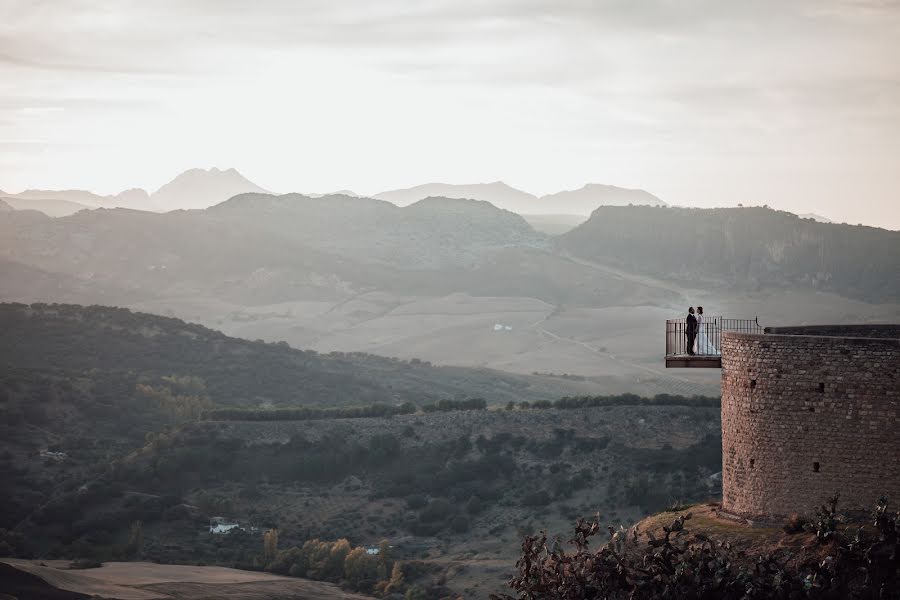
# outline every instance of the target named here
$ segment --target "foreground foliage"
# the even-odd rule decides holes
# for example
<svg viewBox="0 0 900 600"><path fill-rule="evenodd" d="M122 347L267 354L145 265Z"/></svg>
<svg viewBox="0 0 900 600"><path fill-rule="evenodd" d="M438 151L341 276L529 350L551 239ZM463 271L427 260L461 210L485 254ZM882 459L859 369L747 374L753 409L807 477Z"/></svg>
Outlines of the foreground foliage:
<svg viewBox="0 0 900 600"><path fill-rule="evenodd" d="M517 563L518 574L508 583L519 596L492 595L492 600L661 599L754 599L758 598L809 599L865 598L900 599L900 546L898 540L900 513L889 513L886 499L879 500L872 514L871 527L855 527L839 531L835 497L818 511L816 522L808 528L816 534L814 545L797 554L779 550L763 556L749 557L726 542L718 542L702 534L691 534L686 526L690 513L678 517L659 540L650 534L647 543L641 542L637 530L610 532L611 540L596 551L589 550L589 539L600 532L600 524L579 519L576 524L572 551L567 551L555 543L549 545L545 535L525 537L523 555Z"/></svg>

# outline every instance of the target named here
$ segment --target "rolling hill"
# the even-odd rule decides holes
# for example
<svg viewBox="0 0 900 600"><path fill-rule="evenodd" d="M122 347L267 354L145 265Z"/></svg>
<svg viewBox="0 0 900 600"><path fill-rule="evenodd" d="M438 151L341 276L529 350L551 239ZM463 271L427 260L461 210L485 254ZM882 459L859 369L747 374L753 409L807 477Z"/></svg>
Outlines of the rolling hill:
<svg viewBox="0 0 900 600"><path fill-rule="evenodd" d="M48 199L5 197L2 199L10 208L17 210L36 210L41 212L50 217L55 217L68 216L82 210L89 210L94 207L76 202L60 199Z"/></svg>
<svg viewBox="0 0 900 600"><path fill-rule="evenodd" d="M242 194L208 209L155 213L122 209L99 209L53 219L33 210L0 212L0 298L9 301L118 305L193 321L238 337L279 341L324 352L355 351L471 367L487 367L524 374L537 372L580 375L595 393L713 393L718 381L701 373L678 373L659 368L659 322L699 303L718 314L757 316L766 324L895 320L900 312L896 299L897 233L870 228L820 224L767 209L694 210L643 206L604 207L578 228L556 238L534 231L522 217L480 201L431 198L402 208L382 200L336 195L314 198L297 195Z"/></svg>
<svg viewBox="0 0 900 600"><path fill-rule="evenodd" d="M410 188L387 191L376 194L375 198L388 201L399 206L406 206L427 198L436 197L479 200L489 202L499 208L516 212L532 212L531 208L536 208L537 197L533 195L498 181L498 182L479 184L455 184L433 183L423 184Z"/></svg>
<svg viewBox="0 0 900 600"><path fill-rule="evenodd" d="M638 189L630 189L607 185L590 183L577 190L565 191L543 196L539 200L542 212L556 214L590 215L597 208L603 206L623 206L634 205L667 206L664 202L654 195L646 191Z"/></svg>
<svg viewBox="0 0 900 600"><path fill-rule="evenodd" d="M628 271L696 285L751 290L772 287L812 288L870 301L897 302L900 298L900 233L871 227L829 224L801 218L791 213L763 208L694 209L634 206L597 208L586 222L559 238L560 247L575 256L616 265Z"/></svg>
<svg viewBox="0 0 900 600"><path fill-rule="evenodd" d="M433 366L421 361L405 361L357 353L321 353L293 349L287 345L237 339L204 327L175 319L110 307L51 304L0 304L0 365L7 369L23 369L44 372L86 374L88 378L108 376L114 378L188 376L201 378L212 402L219 406L282 406L333 407L379 403L425 402L464 397L480 397L496 403L553 398L583 390L583 386L561 380L506 374L491 370Z"/></svg>
<svg viewBox="0 0 900 600"><path fill-rule="evenodd" d="M489 202L497 207L524 215L556 215L587 216L599 206L607 205L618 206L630 204L660 206L667 204L654 195L642 190L621 188L615 186L589 183L577 190L564 191L539 197L512 187L502 182L483 184L453 184L433 183L420 185L410 188L388 191L376 194L375 198L389 201L400 206L405 206L430 197L437 197L480 200Z"/></svg>

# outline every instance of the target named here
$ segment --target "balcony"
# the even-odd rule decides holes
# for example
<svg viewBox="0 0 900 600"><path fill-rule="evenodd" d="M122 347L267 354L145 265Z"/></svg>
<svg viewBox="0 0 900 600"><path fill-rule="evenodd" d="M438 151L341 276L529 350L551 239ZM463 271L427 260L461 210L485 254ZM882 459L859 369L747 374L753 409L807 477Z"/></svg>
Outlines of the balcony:
<svg viewBox="0 0 900 600"><path fill-rule="evenodd" d="M758 319L733 319L720 317L705 317L699 329L691 347L688 339L686 318L666 320L666 350L665 359L667 368L721 368L721 336L723 331L734 331L746 333L764 333L764 328L758 323Z"/></svg>

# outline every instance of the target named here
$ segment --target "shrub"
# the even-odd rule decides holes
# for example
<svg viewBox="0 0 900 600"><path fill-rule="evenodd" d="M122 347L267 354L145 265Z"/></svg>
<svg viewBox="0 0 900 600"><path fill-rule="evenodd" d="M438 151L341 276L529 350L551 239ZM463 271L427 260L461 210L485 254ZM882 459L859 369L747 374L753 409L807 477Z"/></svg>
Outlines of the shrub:
<svg viewBox="0 0 900 600"><path fill-rule="evenodd" d="M748 569L748 558L729 543L717 542L704 535L690 535L685 525L691 518L691 513L677 517L664 531L662 539L651 536L646 544L639 541L636 530L614 532L609 542L594 551L588 550L589 539L603 530L599 522L577 519L571 552L555 543L548 547L546 535L525 537L523 555L517 563L518 572L509 584L521 600L577 600L612 599L649 600L653 599L690 600L712 599L735 600L774 598L789 600L822 600L834 598L864 598L899 599L900 592L900 513L888 513L886 500L880 498L872 515L873 531L838 532L830 527L836 502L833 498L824 508L823 529L831 534L818 537L820 547L828 556L823 560L821 551L793 555L780 551L755 557ZM510 595L492 595L492 600L516 600Z"/></svg>
<svg viewBox="0 0 900 600"><path fill-rule="evenodd" d="M796 534L805 531L806 527L810 522L798 513L793 513L782 527L783 531L788 534Z"/></svg>

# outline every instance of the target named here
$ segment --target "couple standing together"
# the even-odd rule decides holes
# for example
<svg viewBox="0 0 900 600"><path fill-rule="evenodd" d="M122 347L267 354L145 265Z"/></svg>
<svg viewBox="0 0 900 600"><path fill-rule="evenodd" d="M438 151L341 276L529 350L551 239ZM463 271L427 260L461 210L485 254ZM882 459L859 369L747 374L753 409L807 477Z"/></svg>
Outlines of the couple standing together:
<svg viewBox="0 0 900 600"><path fill-rule="evenodd" d="M695 313L694 307L690 307L686 321L687 353L690 355L700 354L701 355L713 355L718 354L718 350L712 343L709 336L708 325L704 322L703 313L703 308L698 306Z"/></svg>

